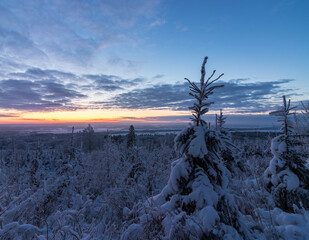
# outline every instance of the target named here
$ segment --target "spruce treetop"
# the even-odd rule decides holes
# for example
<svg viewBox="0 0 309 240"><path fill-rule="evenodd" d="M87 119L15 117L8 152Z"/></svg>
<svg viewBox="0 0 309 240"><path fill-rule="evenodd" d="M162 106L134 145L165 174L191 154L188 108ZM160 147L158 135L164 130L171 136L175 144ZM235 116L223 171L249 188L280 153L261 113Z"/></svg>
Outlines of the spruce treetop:
<svg viewBox="0 0 309 240"><path fill-rule="evenodd" d="M192 110L192 116L194 116L190 119L197 125L195 126L202 126L207 125L205 121L200 117L205 114L209 111L209 106L214 103L212 102L207 102L208 98L212 94L214 89L223 87L225 85L219 85L211 86L212 84L221 78L224 74L220 74L217 78L213 79L212 79L216 71L215 69L205 82L205 77L206 73L205 66L207 62L208 58L206 55L202 64L201 73L200 86L191 81L187 78L184 79L189 82L190 86L189 87L191 92L188 94L192 96L196 99L196 102L188 109Z"/></svg>
<svg viewBox="0 0 309 240"><path fill-rule="evenodd" d="M268 113L272 116L278 116L279 118L279 120L277 121L281 122L282 127L281 130L282 130L284 135L287 136L292 132L293 128L293 127L288 117L294 113L289 112L294 109L295 109L295 107L291 107L290 104L290 98L287 102L285 96L283 96L283 107L276 111L275 111Z"/></svg>

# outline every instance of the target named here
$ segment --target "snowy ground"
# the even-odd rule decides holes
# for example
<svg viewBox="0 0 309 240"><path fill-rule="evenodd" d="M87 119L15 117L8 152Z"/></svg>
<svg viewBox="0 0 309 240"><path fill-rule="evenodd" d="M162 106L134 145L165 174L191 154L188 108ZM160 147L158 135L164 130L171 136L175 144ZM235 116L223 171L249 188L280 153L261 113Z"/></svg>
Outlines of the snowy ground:
<svg viewBox="0 0 309 240"><path fill-rule="evenodd" d="M70 134L37 134L18 136L1 135L0 144L0 239L118 239L126 226L128 212L140 203L159 193L167 183L169 177L171 163L180 156L173 149L174 134L137 136L137 147L128 150L126 143L126 136L109 136L105 134L95 134L90 137L81 133L73 135L73 142ZM230 187L235 197L235 202L252 230L252 239L309 239L309 211L295 206L294 212L287 213L275 207L270 195L263 185L263 174L273 156L270 151L270 139L276 134L260 133L239 133L234 135L233 143L242 150L237 153L239 169L231 174ZM308 139L304 139L308 144L301 147L305 158L309 159Z"/></svg>

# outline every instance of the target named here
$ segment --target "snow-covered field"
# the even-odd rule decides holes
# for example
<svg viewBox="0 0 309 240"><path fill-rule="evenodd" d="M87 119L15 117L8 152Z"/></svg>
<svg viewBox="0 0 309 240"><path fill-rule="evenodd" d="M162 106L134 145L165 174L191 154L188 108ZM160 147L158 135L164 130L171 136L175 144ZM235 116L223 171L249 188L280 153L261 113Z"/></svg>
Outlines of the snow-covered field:
<svg viewBox="0 0 309 240"><path fill-rule="evenodd" d="M171 164L179 166L179 152L174 150L174 134L156 135L138 135L133 147L128 144L128 135L111 135L87 132L72 135L68 134L43 134L0 137L0 239L114 239L125 238L128 231L135 231L137 235L131 234L129 239L142 239L140 221L144 221L149 239L169 239L164 231L172 229L174 218L166 218L166 213L162 213L161 202L156 205L156 200L167 186L177 188L179 182L170 182ZM240 149L233 152L233 162L225 162L228 171L229 195L235 203L249 232L250 239L309 239L309 211L301 203L295 202L292 210L288 212L276 207L272 194L266 190L264 173L275 155L271 151L271 140L275 133L264 133L254 134L239 133L233 134L232 143ZM216 223L216 212L211 208L206 208L201 216L205 231ZM308 139L304 138L306 144L298 147L304 158L309 159ZM204 192L207 199L211 196L207 186ZM173 174L181 170L174 167ZM191 221L197 221L193 215ZM171 207L166 206L166 212ZM152 214L152 219L148 218Z"/></svg>

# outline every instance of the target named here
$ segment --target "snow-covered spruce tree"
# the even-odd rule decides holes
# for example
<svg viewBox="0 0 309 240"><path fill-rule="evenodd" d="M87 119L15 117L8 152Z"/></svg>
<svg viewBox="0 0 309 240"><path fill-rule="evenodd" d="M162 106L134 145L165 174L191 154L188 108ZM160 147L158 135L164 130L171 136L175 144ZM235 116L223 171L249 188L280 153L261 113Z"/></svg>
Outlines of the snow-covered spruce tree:
<svg viewBox="0 0 309 240"><path fill-rule="evenodd" d="M221 110L220 108L220 113L216 118L216 122L217 120L216 126L220 129L218 130L223 130L223 126L225 123L226 119L227 118L223 116L222 108Z"/></svg>
<svg viewBox="0 0 309 240"><path fill-rule="evenodd" d="M126 154L126 158L131 164L131 169L129 172L128 177L128 181L133 183L136 184L141 174L144 170L145 169L144 164L141 160L138 153L139 151L136 144L136 140L137 138L134 127L132 124L129 128L129 132L126 137L126 150L127 150Z"/></svg>
<svg viewBox="0 0 309 240"><path fill-rule="evenodd" d="M129 129L129 132L127 136L127 148L131 148L136 146L136 137L135 130L133 125L131 125Z"/></svg>
<svg viewBox="0 0 309 240"><path fill-rule="evenodd" d="M271 150L273 157L268 167L264 173L264 178L267 190L271 192L274 198L275 205L285 211L289 212L293 211L293 205L304 206L307 210L309 207L309 170L306 165L306 161L302 158L301 154L297 152L296 145L300 143L292 134L293 128L292 123L289 117L293 113L289 112L293 109L290 105L290 99L287 103L285 96L283 96L283 107L277 111L271 112L270 115L277 116L282 124L282 134L272 139Z"/></svg>
<svg viewBox="0 0 309 240"><path fill-rule="evenodd" d="M222 87L224 85L213 85L223 74L213 80L215 70L205 82L205 66L207 62L206 56L202 65L200 82L199 86L187 79L190 85L190 95L196 99L194 105L190 108L193 112L192 120L194 124L183 130L175 139L175 149L180 152L181 157L172 163L171 172L168 183L159 194L149 199L137 212L132 210L128 217L131 221L131 224L122 235L122 239L246 239L250 238L247 228L244 224L240 213L228 188L228 170L224 165L221 156L221 151L229 146L228 138L220 131L212 130L208 128L208 124L202 119L202 115L208 112L208 107L213 103L208 101L208 99L215 89Z"/></svg>
<svg viewBox="0 0 309 240"><path fill-rule="evenodd" d="M228 148L224 148L221 152L221 156L225 165L232 174L239 174L239 170L243 171L245 169L243 168L244 162L239 158L241 157L237 156L240 152L240 151L241 150L234 146L234 149ZM224 127L225 121L226 123L226 118L223 114L222 108L221 110L220 108L220 113L216 115L216 129L222 133L226 137L230 139L231 135L229 131L225 128ZM232 150L234 150L235 148L236 152Z"/></svg>
<svg viewBox="0 0 309 240"><path fill-rule="evenodd" d="M88 127L85 128L82 132L83 149L86 152L90 152L94 150L95 146L95 133L93 127L89 124L88 123Z"/></svg>

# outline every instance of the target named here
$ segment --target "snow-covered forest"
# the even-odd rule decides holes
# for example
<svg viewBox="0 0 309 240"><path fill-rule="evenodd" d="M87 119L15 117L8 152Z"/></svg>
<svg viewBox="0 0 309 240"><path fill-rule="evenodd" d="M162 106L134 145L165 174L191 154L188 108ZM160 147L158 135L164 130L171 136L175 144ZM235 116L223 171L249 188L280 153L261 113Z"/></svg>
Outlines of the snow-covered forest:
<svg viewBox="0 0 309 240"><path fill-rule="evenodd" d="M223 86L216 84L215 71L209 77L205 77L206 57L202 65L200 83L195 83L187 79L190 85L190 94L197 101L191 108L193 115L191 124L177 135L172 134L158 135L136 135L134 126L128 126L129 131L127 135L112 135L96 132L90 125L82 131L69 134L38 134L18 135L3 133L0 137L0 239L10 240L25 239L55 240L60 239L122 239L126 240L155 239L309 239L309 168L308 107L304 104L299 120L295 121L293 113L293 103L283 97L283 107L278 106L278 111L270 113L282 123L282 133L232 133L224 127L229 118L224 118L224 110L219 112L216 118L216 126L211 126L201 118L211 107L211 96ZM303 124L300 128L296 122Z"/></svg>

